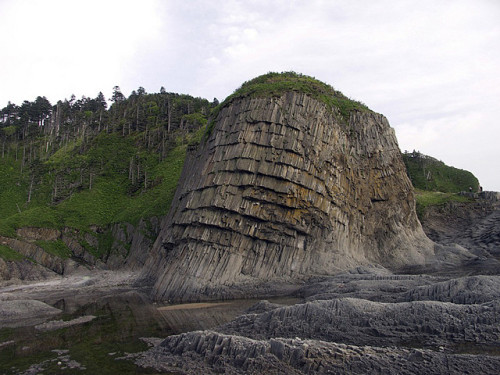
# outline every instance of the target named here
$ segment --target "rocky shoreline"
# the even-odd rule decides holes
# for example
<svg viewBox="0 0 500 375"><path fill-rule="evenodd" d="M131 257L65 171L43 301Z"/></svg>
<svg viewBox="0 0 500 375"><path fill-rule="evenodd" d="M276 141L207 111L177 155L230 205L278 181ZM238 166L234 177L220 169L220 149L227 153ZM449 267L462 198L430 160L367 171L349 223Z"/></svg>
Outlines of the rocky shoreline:
<svg viewBox="0 0 500 375"><path fill-rule="evenodd" d="M306 282L289 285L287 289L275 288L274 292L292 296L301 302L288 305L262 300L234 319L220 325L219 319L207 319L201 331L179 331L177 335L147 340L153 347L146 351L124 356L146 371L217 374L308 374L378 373L391 374L465 374L470 373L497 374L500 363L500 268L496 257L500 244L498 237L498 203L481 201L467 205L454 203L430 212L423 223L424 230L445 248L466 246L473 259L441 270L429 269L417 274L398 274L378 265L358 267L335 276L311 278ZM60 300L66 300L65 310L75 311L90 300L106 299L110 296L140 295L153 313L159 315L171 313L170 322L179 320L181 307L159 307L148 300L149 287L137 284L139 273L96 270L81 270L68 276L55 275L43 282L5 281L0 285L0 327L37 326L57 330L73 324L93 324L91 314L85 317L64 322L59 317L61 310L55 307ZM195 308L208 310L224 309L226 304L206 304ZM31 374L39 373L52 362L33 364ZM7 339L0 343L1 350L15 345L15 340ZM71 359L65 357L53 363L64 364ZM85 372L83 365L73 370ZM487 230L489 235L479 235Z"/></svg>
<svg viewBox="0 0 500 375"><path fill-rule="evenodd" d="M136 364L159 371L169 371L187 374L201 373L212 374L300 374L315 373L319 374L370 373L399 374L465 374L469 373L496 374L500 363L500 276L472 276L446 280L439 276L381 275L379 268L374 274L368 270L363 274L344 274L304 287L298 294L303 296L308 302L287 306L262 301L234 320L212 330L191 332L168 337L158 345L136 357Z"/></svg>
<svg viewBox="0 0 500 375"><path fill-rule="evenodd" d="M500 363L500 357L480 355L440 353L432 350L389 347L355 346L315 340L278 338L265 340L254 340L239 336L230 336L211 331L193 332L170 338L137 359L136 363L142 366L151 367L160 372L176 371L174 373L191 374L201 373L208 374L346 374L459 374L475 373L488 374L496 374Z"/></svg>
<svg viewBox="0 0 500 375"><path fill-rule="evenodd" d="M62 313L61 309L52 306L61 300L69 300L74 306L68 309L73 311L90 300L95 300L108 295L118 295L133 290L141 291L141 289L133 285L138 275L133 272L103 271L90 271L70 276L54 276L48 280L35 282L23 282L15 283L11 280L0 284L0 328L9 327L34 326L46 322L49 318Z"/></svg>
<svg viewBox="0 0 500 375"><path fill-rule="evenodd" d="M201 373L250 374L264 373L269 374L331 374L354 373L414 374L471 373L496 374L500 361L500 275L476 275L451 278L445 274L398 275L378 266L357 268L336 276L311 280L292 294L303 301L288 306L263 300L252 306L237 318L208 330L187 332L161 339L148 340L156 345L145 352L130 354L127 358L146 370L187 374ZM49 304L63 296L73 295L73 303L83 303L89 299L121 294L140 292L134 284L137 274L102 271L91 276L83 275L54 279L33 284L3 286L0 290L1 307L0 312L0 326L36 325L42 329L58 329L75 324L91 324L92 315L63 322L56 316L61 312ZM161 313L179 308L151 307ZM45 366L32 367L35 374ZM215 308L210 304L196 308ZM10 342L1 342L2 346L14 345ZM84 371L84 365L74 370ZM226 305L214 304L220 309Z"/></svg>
<svg viewBox="0 0 500 375"><path fill-rule="evenodd" d="M417 274L395 274L380 266L359 267L339 275L310 281L294 294L305 301L291 306L284 306L262 301L234 320L211 330L191 332L169 337L153 348L136 357L136 364L160 371L171 371L186 374L198 373L253 374L364 374L368 373L401 374L497 374L500 363L500 269L498 259L500 244L499 236L500 230L498 194L491 199L487 197L467 203L452 202L429 210L423 222L424 231L444 250L452 248L458 251L462 248L472 256L469 260L438 269L423 269Z"/></svg>

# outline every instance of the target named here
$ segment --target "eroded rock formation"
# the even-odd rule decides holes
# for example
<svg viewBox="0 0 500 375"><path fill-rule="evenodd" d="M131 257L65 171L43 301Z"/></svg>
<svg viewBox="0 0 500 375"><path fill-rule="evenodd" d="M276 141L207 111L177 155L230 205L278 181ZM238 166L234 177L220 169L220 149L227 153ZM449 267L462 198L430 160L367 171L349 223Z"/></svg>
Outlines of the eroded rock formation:
<svg viewBox="0 0 500 375"><path fill-rule="evenodd" d="M500 362L499 329L500 288L498 276L471 276L441 281L442 276L416 275L392 275L379 269L365 269L365 273L346 273L326 278L319 283L306 285L300 292L310 301L289 306L261 301L232 321L210 330L190 332L168 337L157 346L137 356L136 363L143 367L186 374L198 373L215 374L223 372L229 374L352 374L382 373L387 374L497 374Z"/></svg>
<svg viewBox="0 0 500 375"><path fill-rule="evenodd" d="M275 338L256 340L240 336L226 335L211 331L196 331L176 336L172 336L136 360L137 364L143 367L150 367L163 372L173 372L181 374L193 374L197 373L210 374L297 374L406 374L497 374L500 358L496 356L442 353L434 350L399 347L381 347L349 345L322 341L297 338Z"/></svg>
<svg viewBox="0 0 500 375"><path fill-rule="evenodd" d="M215 126L207 141L188 157L172 207L153 249L145 274L155 280L154 293L157 299L190 300L232 297L273 293L272 286L317 275L330 275L361 264L381 264L392 269L398 269L408 265L423 264L433 256L433 243L424 235L415 213L413 189L407 176L395 135L384 116L362 108L350 111L349 115L306 92L286 91L277 95L236 96L223 105L215 120Z"/></svg>
<svg viewBox="0 0 500 375"><path fill-rule="evenodd" d="M90 233L67 227L61 230L51 228L23 227L16 230L16 238L0 236L0 244L12 249L21 255L23 259L5 260L0 257L0 280L38 280L50 278L59 275L70 275L82 267L90 269L131 270L138 270L143 267L149 252L144 249L150 249L159 230L158 218L154 217L149 219L143 219L135 226L128 223L113 224L108 228L92 227ZM40 246L40 242L54 242L60 240L68 249L68 258L55 255L45 250ZM100 258L88 248L98 249L101 245L97 236L102 236L107 230L112 240L108 251L102 251Z"/></svg>

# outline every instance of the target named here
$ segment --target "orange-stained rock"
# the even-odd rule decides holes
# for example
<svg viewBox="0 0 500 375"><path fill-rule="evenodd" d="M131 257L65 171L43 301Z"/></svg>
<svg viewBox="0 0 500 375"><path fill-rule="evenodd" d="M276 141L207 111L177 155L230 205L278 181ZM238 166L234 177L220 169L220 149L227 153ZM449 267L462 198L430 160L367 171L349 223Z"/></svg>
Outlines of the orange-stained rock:
<svg viewBox="0 0 500 375"><path fill-rule="evenodd" d="M433 258L433 243L426 237L416 216L414 195L393 130L384 116L367 110L351 110L349 121L344 121L337 110L304 93L287 92L278 97L251 97L235 98L223 107L215 120L215 125L209 139L188 156L170 213L165 220L144 272L145 276L154 278L154 298L183 301L245 296L245 290L254 290L256 295L270 293L269 286L275 283L291 283L320 275L331 275L355 266L365 264L379 264L392 269L425 264Z"/></svg>

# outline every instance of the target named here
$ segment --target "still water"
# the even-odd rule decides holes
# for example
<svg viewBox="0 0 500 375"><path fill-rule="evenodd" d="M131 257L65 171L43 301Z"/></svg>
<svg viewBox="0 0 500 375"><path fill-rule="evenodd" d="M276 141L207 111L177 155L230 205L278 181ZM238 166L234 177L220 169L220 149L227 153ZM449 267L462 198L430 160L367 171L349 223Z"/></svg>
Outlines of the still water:
<svg viewBox="0 0 500 375"><path fill-rule="evenodd" d="M241 314L259 300L239 300L219 303L197 304L189 304L178 306L162 306L151 303L139 293L130 291L117 296L109 296L85 303L69 297L49 304L60 309L64 312L50 319L68 321L84 316L96 316L92 321L50 331L41 331L33 326L13 328L0 328L0 374L155 374L156 372L135 366L132 360L120 358L129 353L134 353L146 350L148 346L142 338L156 337L162 338L175 334L196 330L212 329L233 319ZM296 299L274 299L273 302L288 304L295 303Z"/></svg>

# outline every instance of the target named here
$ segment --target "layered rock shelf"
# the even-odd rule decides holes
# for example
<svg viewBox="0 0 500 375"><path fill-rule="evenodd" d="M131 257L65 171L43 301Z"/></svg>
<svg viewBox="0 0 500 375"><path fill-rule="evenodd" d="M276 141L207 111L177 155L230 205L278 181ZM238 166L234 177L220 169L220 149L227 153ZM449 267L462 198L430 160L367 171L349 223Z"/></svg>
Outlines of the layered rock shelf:
<svg viewBox="0 0 500 375"><path fill-rule="evenodd" d="M320 282L306 285L298 294L307 298L308 302L289 306L260 301L234 320L210 330L190 332L168 337L156 346L136 356L136 364L156 370L187 374L197 373L212 374L224 373L231 374L368 374L497 374L500 363L499 288L500 278L496 276L470 276L440 281L443 276L415 275L394 275L380 268L363 268L359 274L350 272L326 278Z"/></svg>
<svg viewBox="0 0 500 375"><path fill-rule="evenodd" d="M188 156L170 213L164 222L144 274L155 281L154 298L175 301L228 298L270 293L274 284L295 282L317 275L331 275L358 265L381 264L392 269L399 269L409 265L423 265L433 257L434 245L425 235L416 216L413 189L407 176L395 135L386 118L369 110L351 110L348 120L335 108L302 92L286 92L279 96L249 97L235 98L219 110L211 136Z"/></svg>

